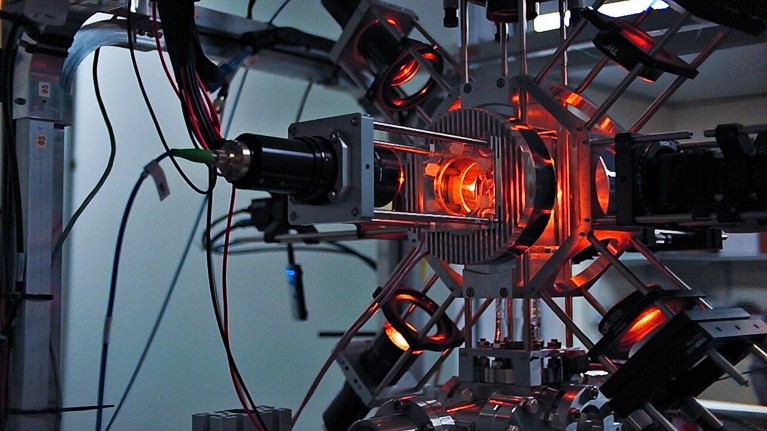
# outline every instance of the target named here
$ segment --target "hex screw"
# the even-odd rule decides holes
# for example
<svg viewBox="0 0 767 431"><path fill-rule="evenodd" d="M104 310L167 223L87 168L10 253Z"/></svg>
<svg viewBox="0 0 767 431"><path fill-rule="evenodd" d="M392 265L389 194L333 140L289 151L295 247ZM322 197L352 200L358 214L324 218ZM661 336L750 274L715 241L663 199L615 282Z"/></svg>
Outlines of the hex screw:
<svg viewBox="0 0 767 431"><path fill-rule="evenodd" d="M529 398L522 402L522 405L523 409L526 413L533 414L537 414L539 409L539 404L537 399L533 398Z"/></svg>
<svg viewBox="0 0 767 431"><path fill-rule="evenodd" d="M394 400L392 405L395 411L396 412L402 414L400 413L404 413L405 409L404 403L400 400Z"/></svg>

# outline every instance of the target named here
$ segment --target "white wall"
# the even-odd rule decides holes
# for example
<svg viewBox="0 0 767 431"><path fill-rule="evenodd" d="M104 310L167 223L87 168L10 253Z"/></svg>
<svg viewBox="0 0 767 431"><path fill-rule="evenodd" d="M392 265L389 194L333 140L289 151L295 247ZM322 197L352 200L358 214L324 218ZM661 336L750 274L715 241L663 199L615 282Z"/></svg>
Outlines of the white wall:
<svg viewBox="0 0 767 431"><path fill-rule="evenodd" d="M297 257L304 269L310 320L304 323L291 320L284 273L286 256L282 253L232 257L230 269L232 345L243 375L258 403L295 408L335 342L331 339L318 339L318 330L343 330L364 309L376 284L375 274L364 266L337 255L298 253ZM114 122L118 141L117 161L112 176L72 233L66 299L64 361L64 405L94 405L96 400L101 332L117 227L129 192L144 165L162 151L136 87L126 50L104 49L100 73L105 101ZM204 256L197 240L148 360L113 430L149 429L189 430L191 413L238 407L226 366L225 355L215 327L207 287ZM128 226L121 268L111 343L106 402L116 404L146 339L202 198L187 189L167 161L163 164L172 195L162 204L148 180L138 198ZM283 136L293 120L305 82L251 72L230 136L246 131ZM77 168L71 169L74 202L81 202L100 174L107 157L108 141L97 110L89 78L90 60L79 70L72 156ZM141 67L169 143L177 148L189 146L175 97L169 89L154 53L140 53ZM352 97L316 86L311 95L304 115L306 119L359 111ZM319 429L321 412L341 385L340 375L334 367L326 384L322 386L297 429ZM66 414L64 430L85 429L93 426L93 412ZM229 187L222 181L216 195L215 216L225 214ZM186 163L184 167L198 184L205 184L204 168ZM255 193L239 192L237 207L246 206ZM375 255L375 244L357 244L366 254Z"/></svg>
<svg viewBox="0 0 767 431"><path fill-rule="evenodd" d="M257 403L295 409L337 340L317 338L319 330L344 330L368 304L377 285L375 273L347 256L297 252L297 259L303 267L309 315L308 322L292 321L283 271L287 260L284 253L233 256L229 266L232 345L241 371ZM63 349L64 406L96 405L101 334L117 229L128 195L144 165L163 151L140 95L126 49L106 48L102 52L99 75L105 103L115 125L118 150L113 174L74 230L68 244ZM197 239L148 359L112 430L158 429L183 431L191 429L191 414L238 407L212 312L206 278L204 255ZM117 404L153 323L202 199L188 189L167 161L162 163L172 191L167 201L159 202L151 181L146 181L137 199L126 233L112 330L105 403ZM69 149L72 165L67 172L74 206L81 202L101 174L108 156L108 140L95 100L90 76L91 56L78 70L72 143ZM250 72L228 138L246 132L286 137L288 124L293 123L306 82L259 72ZM166 81L155 52L138 54L144 80L166 136L172 148L190 146L177 100ZM293 1L274 23L335 39L341 30L317 1ZM325 117L360 111L353 96L314 85L302 119ZM343 378L334 365L295 430L321 430L321 413L342 385ZM94 412L66 414L63 430L92 429L95 419ZM244 16L247 2L204 0L198 4ZM254 11L254 19L266 21L283 0L259 0ZM214 216L224 215L230 190L223 180L217 189ZM206 177L203 167L181 162L196 184L204 185ZM423 25L434 27L441 22L441 15L420 12ZM375 256L375 242L360 242L351 244L370 256ZM246 206L257 193L240 191L237 195L237 207ZM401 2L417 10L425 7Z"/></svg>

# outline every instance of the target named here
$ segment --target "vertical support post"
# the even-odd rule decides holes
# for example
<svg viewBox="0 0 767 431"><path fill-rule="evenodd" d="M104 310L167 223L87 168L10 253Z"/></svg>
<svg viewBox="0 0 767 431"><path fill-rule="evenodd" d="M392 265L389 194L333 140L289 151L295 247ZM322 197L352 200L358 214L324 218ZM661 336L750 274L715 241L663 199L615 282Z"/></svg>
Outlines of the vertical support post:
<svg viewBox="0 0 767 431"><path fill-rule="evenodd" d="M504 78L508 76L508 63L509 59L508 50L508 24L504 23L499 23L500 53L500 64L501 68L500 72L500 76Z"/></svg>
<svg viewBox="0 0 767 431"><path fill-rule="evenodd" d="M474 347L473 334L473 326L474 322L473 315L473 299L469 297L465 298L464 315L464 331L465 345L468 349Z"/></svg>
<svg viewBox="0 0 767 431"><path fill-rule="evenodd" d="M25 231L26 265L24 269L25 298L21 301L15 323L15 340L12 351L9 385L9 408L14 411L23 412L56 408L58 403L58 383L61 318L61 258L51 261L52 250L61 227L63 196L63 131L55 128L53 122L24 118L16 121L18 158ZM9 417L10 430L54 430L56 420L56 414L14 414Z"/></svg>
<svg viewBox="0 0 767 431"><path fill-rule="evenodd" d="M560 46L562 46L566 43L567 39L566 13L567 11L567 0L558 0L558 7L560 22L559 36L560 38ZM569 56L566 50L562 54L560 67L561 83L565 86L569 85L569 73L568 68Z"/></svg>
<svg viewBox="0 0 767 431"><path fill-rule="evenodd" d="M525 76L528 74L527 51L527 0L518 0L519 4L518 9L519 19L518 23L519 51L519 60L520 76ZM520 85L519 92L519 112L518 117L522 123L527 123L527 92Z"/></svg>
<svg viewBox="0 0 767 431"><path fill-rule="evenodd" d="M462 79L463 84L469 84L470 80L469 67L469 23L468 4L468 0L461 0L460 5L460 31L461 57Z"/></svg>
<svg viewBox="0 0 767 431"><path fill-rule="evenodd" d="M61 334L61 257L52 257L52 250L61 232L63 205L64 125L65 112L71 112L69 99L59 84L63 57L20 48L14 66L16 79L12 95L16 148L17 152L25 250L24 265L19 267L17 278L25 282L15 324L8 387L8 408L15 413L8 416L8 427L15 431L54 431L58 420L60 356ZM43 414L24 414L43 410L50 412Z"/></svg>

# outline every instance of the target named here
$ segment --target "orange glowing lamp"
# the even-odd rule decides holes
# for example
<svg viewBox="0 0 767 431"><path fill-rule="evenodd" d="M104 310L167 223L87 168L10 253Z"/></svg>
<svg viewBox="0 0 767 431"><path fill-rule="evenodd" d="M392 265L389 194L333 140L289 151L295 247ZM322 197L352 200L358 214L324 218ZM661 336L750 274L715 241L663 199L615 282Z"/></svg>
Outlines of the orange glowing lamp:
<svg viewBox="0 0 767 431"><path fill-rule="evenodd" d="M392 343L398 348L404 352L410 349L410 345L402 334L398 331L387 321L384 325L384 330L387 336ZM407 326L414 330L416 329L410 324L406 323ZM412 354L418 354L422 353L422 351L413 351Z"/></svg>
<svg viewBox="0 0 767 431"><path fill-rule="evenodd" d="M397 73L393 76L391 80L390 85L394 87L399 87L410 81L417 75L420 65L415 58L411 58L410 60L402 64L399 68Z"/></svg>
<svg viewBox="0 0 767 431"><path fill-rule="evenodd" d="M593 41L594 45L608 57L627 70L632 70L642 64L638 76L646 81L653 82L666 72L691 79L698 75L698 71L676 55L664 49L659 50L651 56L650 54L657 42L649 35L643 31L620 19L610 17L590 8L579 9L581 15L592 24L600 30Z"/></svg>
<svg viewBox="0 0 767 431"><path fill-rule="evenodd" d="M626 297L611 308L599 324L599 330L603 337L588 354L593 357L604 354L616 359L627 359L631 353L664 327L670 319L659 306L659 302L675 315L693 306L695 297L702 296L697 292L691 292L665 291L657 286L649 286L650 292L646 295L636 292Z"/></svg>
<svg viewBox="0 0 767 431"><path fill-rule="evenodd" d="M667 317L663 313L661 309L656 306L652 306L645 310L632 322L627 330L618 340L618 349L627 351L638 342L645 338L649 334L662 325L667 321Z"/></svg>
<svg viewBox="0 0 767 431"><path fill-rule="evenodd" d="M435 201L437 205L436 209L451 215L462 216L471 215L483 217L494 215L495 187L492 167L487 165L486 160L470 158L463 156L445 158L438 162L431 162L427 164L425 171L427 176L432 176Z"/></svg>

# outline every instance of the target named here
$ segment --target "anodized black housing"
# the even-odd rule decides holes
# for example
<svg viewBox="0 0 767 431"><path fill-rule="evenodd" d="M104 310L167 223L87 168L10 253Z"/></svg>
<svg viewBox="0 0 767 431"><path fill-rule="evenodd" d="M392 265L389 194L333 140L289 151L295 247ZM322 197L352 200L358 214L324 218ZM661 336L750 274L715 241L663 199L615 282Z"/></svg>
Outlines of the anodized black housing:
<svg viewBox="0 0 767 431"><path fill-rule="evenodd" d="M288 139L251 134L242 134L235 139L250 151L250 160L247 171L244 176L232 182L236 188L266 191L272 193L287 194L309 204L320 204L328 201L328 194L334 187L338 171L337 157L329 141L319 137L307 137Z"/></svg>

